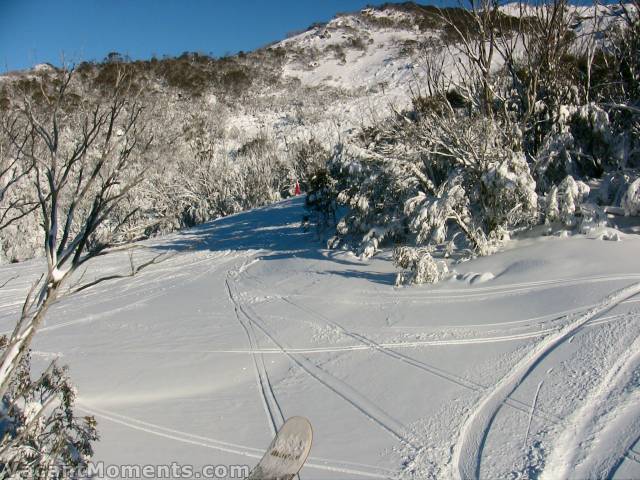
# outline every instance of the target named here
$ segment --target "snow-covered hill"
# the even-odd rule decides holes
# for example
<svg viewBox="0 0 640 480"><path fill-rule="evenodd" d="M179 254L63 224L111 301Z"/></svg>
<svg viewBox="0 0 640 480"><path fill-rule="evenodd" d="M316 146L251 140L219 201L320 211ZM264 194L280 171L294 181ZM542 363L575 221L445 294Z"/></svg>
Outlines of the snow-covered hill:
<svg viewBox="0 0 640 480"><path fill-rule="evenodd" d="M38 366L56 356L69 365L79 391L79 409L98 418L101 435L95 458L110 464L195 465L254 465L285 417L306 415L314 426L315 442L302 479L413 478L526 478L545 477L636 478L640 475L638 376L640 372L640 237L618 231L619 241L604 241L595 236L517 238L505 252L456 265L451 279L432 287L394 288L395 272L386 254L364 263L350 253L322 250L313 234L301 230L302 198L296 198L140 244L132 259L137 265L156 257L156 262L131 278L128 254L119 252L96 260L84 276L83 283L94 277L124 275L63 298L51 311L33 346L33 360ZM0 268L0 283L16 276L0 292L1 330L11 330L22 299L43 268L38 260Z"/></svg>

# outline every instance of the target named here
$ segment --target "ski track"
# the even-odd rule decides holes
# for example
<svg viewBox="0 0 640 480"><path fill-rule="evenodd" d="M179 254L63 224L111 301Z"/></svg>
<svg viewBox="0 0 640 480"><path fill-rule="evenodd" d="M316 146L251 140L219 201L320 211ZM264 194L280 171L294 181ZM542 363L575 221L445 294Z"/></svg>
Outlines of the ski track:
<svg viewBox="0 0 640 480"><path fill-rule="evenodd" d="M184 275L185 280L182 282L176 282L167 287L161 288L157 293L149 295L139 295L141 298L131 303L115 309L105 309L104 313L100 314L89 315L80 319L72 321L59 323L57 324L40 328L38 332L43 332L55 330L62 328L84 323L90 323L105 317L112 316L113 314L125 311L142 306L157 298L165 296L168 291L181 287L192 284L199 280L206 275L216 271L223 267L227 261L237 260L237 256L229 259L221 264L215 264L194 275ZM97 304L92 304L93 308Z"/></svg>
<svg viewBox="0 0 640 480"><path fill-rule="evenodd" d="M182 350L163 351L155 350L117 350L118 353L153 354L163 353L168 354L200 353L223 354L252 354L256 353L268 355L305 354L309 355L318 354L377 350L381 348L390 349L428 347L426 346L449 346L506 342L527 339L538 338L560 330L560 326L532 332L490 337L473 337L460 339L442 340L422 340L401 342L361 343L357 345L349 345L330 347L287 348L260 348L250 349L236 348L232 349ZM592 321L584 328L588 328L610 322L622 318L626 314L616 314ZM57 325L50 328L57 328Z"/></svg>
<svg viewBox="0 0 640 480"><path fill-rule="evenodd" d="M596 283L603 283L615 281L632 280L640 278L640 274L621 274L617 275L560 279L499 286L462 289L422 290L420 295L404 295L400 294L390 295L380 292L375 292L375 298L380 299L388 298L397 301L416 303L452 303L484 301L496 296L501 297L531 293L560 286L567 287ZM372 301L371 292L362 296L350 295L349 299L337 298L332 301L344 304L360 304L364 301L371 305L377 304L385 305L390 303L383 301ZM318 298L313 295L292 292L291 297L302 298Z"/></svg>
<svg viewBox="0 0 640 480"><path fill-rule="evenodd" d="M626 458L635 462L636 463L640 464L640 454L636 452L633 450L629 450L625 455ZM640 438L638 439L639 441L640 439Z"/></svg>
<svg viewBox="0 0 640 480"><path fill-rule="evenodd" d="M487 387L467 379L457 376L409 356L402 354L391 349L390 346L407 346L400 344L379 344L361 334L351 332L341 325L328 319L321 314L313 310L309 309L289 300L285 299L286 302L296 307L302 311L321 319L323 322L341 330L344 334L353 338L363 343L362 348L358 349L376 350L394 359L419 369L431 375L437 376L445 380L472 391L477 392L483 392L487 390ZM507 399L507 405L517 410L527 413L532 407L526 403L515 399ZM560 419L539 409L533 415L552 423L558 423Z"/></svg>
<svg viewBox="0 0 640 480"><path fill-rule="evenodd" d="M155 299L166 295L168 291L194 283L204 276L223 268L226 263L237 259L240 255L237 254L229 258L227 253L214 258L226 258L222 263L210 265L201 272L196 274L183 275L184 282L174 282L170 286L161 288L158 292L146 295L136 294L140 298L132 302L117 308L105 308L103 313L87 315L79 319L58 323L54 325L41 327L38 331L39 333L56 330L67 327L74 326L79 324L90 323L105 317L111 316L115 313L126 311L143 305ZM92 292L83 293L80 299L84 300L97 294ZM96 302L92 302L90 300L86 302L94 309L102 304ZM121 280L131 280L132 277L126 277L109 285L113 288ZM209 258L193 262L193 265L204 263L212 259ZM63 295L59 301L64 300L73 296L73 294L67 296ZM0 335L10 335L11 331L0 332ZM79 309L84 305L75 303L74 308ZM173 276L172 279L179 278L179 276ZM108 299L103 303L109 303ZM103 291L101 297L105 296Z"/></svg>
<svg viewBox="0 0 640 480"><path fill-rule="evenodd" d="M623 459L640 437L640 392L636 391L625 396L624 388L633 380L634 371L640 366L640 336L638 336L630 347L626 349L609 370L595 390L584 401L580 408L564 423L565 428L556 442L540 480L546 480L573 476L577 478L612 478Z"/></svg>
<svg viewBox="0 0 640 480"><path fill-rule="evenodd" d="M279 428L284 422L284 417L280 406L277 401L275 394L272 387L264 361L263 353L251 353L254 367L256 374L257 387L260 394L263 406L268 419L271 432L274 437ZM253 324L247 324L243 319L238 305L232 294L229 279L225 278L225 284L229 300L233 306L236 318L242 327L247 337L252 352L258 345L255 335Z"/></svg>
<svg viewBox="0 0 640 480"><path fill-rule="evenodd" d="M167 280L172 280L184 278L191 278L191 274L187 270L203 264L207 267L206 273L217 270L221 264L212 264L212 260L223 260L222 264L246 255L245 252L227 250L204 256L199 256L195 259L183 258L194 254L185 254L170 258L165 261L151 266L132 276L117 278L104 282L105 289L90 288L78 294L69 294L69 296L78 295L77 304L87 303L93 307L100 304L92 300L93 297L103 298L113 290L122 287L117 293L120 298L131 292L134 296L139 295L141 289L154 285L158 285ZM188 260L181 263L176 260ZM183 273L175 274L176 270Z"/></svg>
<svg viewBox="0 0 640 480"><path fill-rule="evenodd" d="M172 440L189 444L260 460L264 454L264 450L196 435L165 427L87 405L78 402L77 408L86 413L129 428ZM314 457L309 457L309 461L305 462L305 468L348 474L371 478L389 479L397 476L396 472L364 464L344 462L336 462L326 459Z"/></svg>
<svg viewBox="0 0 640 480"><path fill-rule="evenodd" d="M261 258L253 258L227 274L225 281L228 298L248 341L249 349L206 350L201 353L250 354L256 374L256 383L272 435L284 422L284 416L273 389L264 358L268 354L286 355L293 363L399 441L416 451L421 449L408 439L405 427L351 387L314 364L305 355L334 352L377 351L395 360L464 388L484 395L464 423L452 453L452 462L460 479L479 478L482 453L491 425L503 404L558 425L565 423L561 419L510 397L514 392L548 354L571 338L578 330L622 318L625 313L598 318L618 305L637 301L630 298L640 293L640 283L633 284L609 295L600 303L540 317L495 324L448 326L442 328L503 326L549 319L554 322L583 311L577 318L563 325L516 334L485 337L398 342L377 342L360 333L352 332L318 312L296 303L292 298L318 298L311 295L296 293L275 297L351 337L358 344L337 347L289 348L277 340L262 317L245 301L234 282ZM577 475L582 478L611 478L624 459L640 463L640 454L631 448L640 440L640 420L629 425L628 418L640 419L640 392L624 396L620 393L640 364L640 335L614 364L597 388L585 401L555 447L542 475L542 479L564 478ZM545 337L498 383L490 388L430 365L393 349L492 343ZM137 307L166 294L168 289L188 285L234 261L261 252L256 250L238 251L228 250L180 265L183 256L169 257L161 268L145 270L138 276L118 278L106 283L109 291L123 285L123 296L137 289L159 284L166 279L187 279L114 310L72 321L41 328L43 332L89 322ZM615 274L607 276L595 276L516 283L507 285L421 291L414 295L374 293L382 305L387 297L410 303L480 302L498 296L524 295L549 288L638 279L640 274ZM171 440L257 459L262 457L264 450L191 434L83 404L79 400L78 409L117 424ZM311 457L304 467L377 479L397 477L398 472L373 466ZM177 267L206 265L223 260L194 275L170 275ZM78 299L88 304L103 291L89 289ZM0 304L0 317L21 306L22 302ZM585 446L592 448L583 463L575 461ZM261 348L258 333L277 348ZM351 304L360 301L357 295L349 297L356 300L334 299L338 303ZM602 439L606 445L615 445L615 452L597 446ZM361 296L371 304L371 296ZM253 279L264 286L260 278ZM10 291L18 291L17 284Z"/></svg>
<svg viewBox="0 0 640 480"><path fill-rule="evenodd" d="M250 307L239 300L240 295L230 281L228 285L232 301L236 304L240 313L244 316L250 324L256 325L261 332L283 353L287 355L295 364L321 384L350 404L358 411L403 444L408 446L415 451L419 449L407 437L405 427L351 387L318 367L308 359L302 355L291 353L280 343L266 327L254 311Z"/></svg>
<svg viewBox="0 0 640 480"><path fill-rule="evenodd" d="M460 432L459 438L454 447L452 461L458 477L465 480L479 478L482 451L491 425L498 412L507 399L523 381L550 352L569 339L582 327L596 317L610 310L626 299L640 293L640 283L635 283L608 296L598 305L565 326L559 332L544 339L501 380L495 386L477 405L469 415Z"/></svg>
<svg viewBox="0 0 640 480"><path fill-rule="evenodd" d="M427 341L396 343L377 343L361 334L349 331L342 325L309 308L303 306L282 295L280 299L306 313L339 330L344 334L360 342L358 346L310 349L270 349L270 353L284 354L288 352L295 353L316 353L334 351L376 350L392 358L463 387L476 392L485 392L487 387L469 380L454 375L406 355L396 352L390 348L441 345L460 345L476 343L489 343L539 337L558 331L563 327L555 327L530 333L518 334L507 336L441 341ZM561 423L561 418L538 409L527 403L511 398L506 398L504 402L509 407L553 424ZM622 318L626 314L617 314L591 321L586 327L595 326ZM575 313L598 305L594 304L585 308L579 309L572 309L569 313ZM552 315L557 320L565 317L564 312ZM637 301L628 299L615 304L631 303ZM254 277L255 281L264 285L260 280Z"/></svg>
<svg viewBox="0 0 640 480"><path fill-rule="evenodd" d="M326 325L332 326L351 338L358 341L360 345L341 349L337 347L329 350L334 351L376 350L394 359L433 375L437 376L457 385L475 392L484 392L487 387L437 368L409 356L391 350L391 346L406 346L429 345L433 342L407 342L403 344L379 344L361 334L348 331L345 327L338 323L313 310L299 304L283 295L280 299L305 313L319 319ZM513 399L507 399L506 403L511 407L524 413L528 413L532 409L529 404ZM558 423L560 419L539 409L533 415L554 424ZM545 331L538 331L535 335L528 334L524 336L516 335L509 338L501 338L496 341L512 340L516 338L526 338L543 335L558 329L549 329ZM483 340L476 342L468 342L464 339L458 343L454 341L444 341L436 343L443 345L474 343L488 343ZM293 349L278 349L271 352L285 354L293 353ZM258 279L253 277L256 282L265 285ZM330 349L321 349L325 352Z"/></svg>
<svg viewBox="0 0 640 480"><path fill-rule="evenodd" d="M214 260L225 259L222 263L209 268L204 272L197 274L197 278L211 271L215 271L225 263L253 253L253 251L239 251L229 249L204 255L197 255L196 260L189 258L194 255L195 251L171 256L165 260L152 265L132 277L122 272L123 277L114 278L101 283L106 288L100 289L91 287L79 293L63 292L60 299L74 298L76 308L89 305L93 308L102 304L93 300L94 297L103 298L114 289L122 287L117 294L120 299L133 290L133 296L140 296L139 288L162 283L168 279L174 280L182 277L190 279L194 277L189 273L175 275L176 269L192 268L202 264L209 265ZM11 289L7 288L0 289L0 293L13 293L9 298L15 298L15 292L26 294L38 277L41 271L29 273L30 280L24 280L20 287L13 283ZM8 316L22 308L23 300L0 304L0 318ZM155 298L164 294L161 292L145 299ZM83 322L68 322L63 326L68 326ZM147 258L142 258L139 263L149 260L151 256ZM169 287L170 289L183 284L179 283L177 285ZM132 305L140 303L136 301ZM193 283L188 280L187 283Z"/></svg>

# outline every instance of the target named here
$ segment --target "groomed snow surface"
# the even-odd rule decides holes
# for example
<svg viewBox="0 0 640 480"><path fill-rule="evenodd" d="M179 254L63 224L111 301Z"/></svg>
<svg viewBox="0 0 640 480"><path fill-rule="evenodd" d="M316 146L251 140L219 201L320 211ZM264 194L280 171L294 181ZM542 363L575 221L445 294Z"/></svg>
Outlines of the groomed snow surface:
<svg viewBox="0 0 640 480"><path fill-rule="evenodd" d="M387 255L364 263L349 253L323 250L312 233L301 231L302 199L296 198L149 242L133 252L136 264L164 255L136 276L109 280L62 299L51 311L33 346L33 364L41 366L55 357L68 364L79 391L79 412L97 416L102 439L96 446L96 460L119 464L252 465L261 457L283 419L298 415L309 417L314 429L314 445L301 479L420 478L569 478L640 478L640 293L640 236L620 233L618 243L580 236L553 236L516 240L502 253L457 265L451 279L435 286L394 288L395 271ZM0 329L10 331L27 290L43 269L38 260L0 268L0 282L18 275L0 293ZM94 261L81 281L129 272L129 255L118 253Z"/></svg>

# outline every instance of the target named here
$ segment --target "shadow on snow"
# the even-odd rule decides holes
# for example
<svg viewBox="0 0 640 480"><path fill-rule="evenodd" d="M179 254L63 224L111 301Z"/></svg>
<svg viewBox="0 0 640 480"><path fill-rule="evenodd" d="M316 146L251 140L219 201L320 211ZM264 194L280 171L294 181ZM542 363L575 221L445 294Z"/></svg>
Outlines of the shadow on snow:
<svg viewBox="0 0 640 480"><path fill-rule="evenodd" d="M313 233L302 230L301 221L304 211L304 197L300 196L267 206L217 219L202 225L177 233L172 241L167 241L153 247L157 250L168 250L181 252L202 250L219 251L267 250L261 259L266 261L285 259L293 257L334 263L354 267L344 270L327 268L324 273L364 279L386 285L394 285L395 274L375 273L360 269L368 265L363 262L346 260L321 247L320 243Z"/></svg>

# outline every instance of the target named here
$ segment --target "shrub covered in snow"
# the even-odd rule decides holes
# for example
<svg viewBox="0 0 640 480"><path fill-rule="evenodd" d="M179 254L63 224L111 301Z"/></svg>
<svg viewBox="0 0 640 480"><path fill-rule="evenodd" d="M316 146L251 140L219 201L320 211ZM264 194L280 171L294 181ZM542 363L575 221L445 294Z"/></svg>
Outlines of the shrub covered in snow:
<svg viewBox="0 0 640 480"><path fill-rule="evenodd" d="M373 128L362 129L357 136L339 146L328 169L336 185L336 202L346 213L338 223L337 238L353 247L364 257L372 256L384 244L396 246L396 264L410 273L399 276L398 282L436 281L439 277L434 268L437 256L486 255L495 252L515 231L546 221L584 232L607 221L603 209L589 203L589 181L617 171L611 182L604 182L600 202L624 205L626 212L637 212L637 191L622 172L628 170L638 152L636 135L640 128L640 112L631 92L638 91L638 57L636 53L640 29L636 9L620 6L621 19L603 22L599 36L575 37L574 31L581 18L564 2L545 2L527 9L527 28L505 42L504 30L497 21L499 5L471 8L468 15L483 31L457 30L458 50L465 58L457 72L459 78L446 79L435 49L425 49L425 64L432 74L424 88L428 95L413 102L414 112L393 115ZM500 57L504 69L493 69L494 54ZM450 92L456 91L461 101L452 102ZM618 66L609 72L607 65Z"/></svg>
<svg viewBox="0 0 640 480"><path fill-rule="evenodd" d="M346 214L338 221L337 234L345 242L356 241L358 254L366 258L372 256L384 240L405 236L403 200L407 198L415 188L411 186L412 180L403 176L404 165L400 162L384 157L376 152L364 149L357 145L338 145L330 164L330 171L336 183L336 201L338 205L346 207Z"/></svg>
<svg viewBox="0 0 640 480"><path fill-rule="evenodd" d="M411 284L436 283L447 276L449 272L445 261L436 261L427 248L419 248L403 246L395 249L393 253L394 264L403 270L396 276L396 285Z"/></svg>
<svg viewBox="0 0 640 480"><path fill-rule="evenodd" d="M53 478L77 478L93 454L92 443L98 439L94 417L77 417L73 410L76 392L69 378L67 368L58 366L54 361L37 379L31 379L30 356L24 356L17 370L6 393L2 399L2 415L0 421L0 477L20 479ZM6 336L2 340L2 346L6 348ZM59 476L53 476L54 472L65 472Z"/></svg>
<svg viewBox="0 0 640 480"><path fill-rule="evenodd" d="M638 178L629 185L627 190L622 198L621 205L624 209L625 215L640 215L640 178Z"/></svg>
<svg viewBox="0 0 640 480"><path fill-rule="evenodd" d="M538 198L535 184L524 155L513 150L514 138L509 136L495 119L440 112L436 113L423 112L421 116L401 116L384 125L362 131L359 137L347 145L338 146L330 163L330 173L335 180L336 189L335 200L346 212L337 225L338 238L344 243L352 245L363 258L372 257L385 242L431 249L399 250L396 264L407 266L414 274L399 277L399 281L417 282L439 280L433 267L432 254L450 255L456 250L465 255L486 255L492 253L508 238L510 230L536 223L538 219Z"/></svg>
<svg viewBox="0 0 640 480"><path fill-rule="evenodd" d="M319 235L325 231L330 227L335 227L337 221L336 216L337 205L335 198L335 181L329 174L327 168L318 168L307 180L307 189L309 192L305 199L305 206L309 213L305 223L307 228L309 222L315 224L317 232Z"/></svg>
<svg viewBox="0 0 640 480"><path fill-rule="evenodd" d="M553 186L550 190L546 197L546 219L548 222L561 221L565 226L570 227L576 226L578 222L577 217L582 214L582 205L589 195L590 187L585 183L581 181L576 181L572 176L568 176L557 186Z"/></svg>
<svg viewBox="0 0 640 480"><path fill-rule="evenodd" d="M536 192L536 183L532 176L523 153L515 153L500 162L489 163L487 170L482 176L483 204L487 223L491 231L496 227L506 225L512 226L529 225L537 221L538 205L538 196Z"/></svg>
<svg viewBox="0 0 640 480"><path fill-rule="evenodd" d="M599 177L607 167L617 166L616 154L617 142L621 140L615 133L610 123L607 112L597 105L591 103L580 106L562 105L550 131L545 137L541 147L536 156L535 173L543 189L548 189L551 185L556 184L568 175L580 177Z"/></svg>

